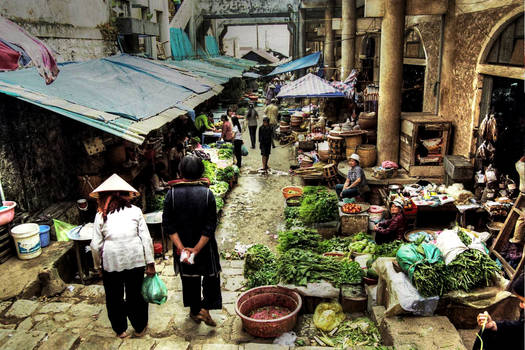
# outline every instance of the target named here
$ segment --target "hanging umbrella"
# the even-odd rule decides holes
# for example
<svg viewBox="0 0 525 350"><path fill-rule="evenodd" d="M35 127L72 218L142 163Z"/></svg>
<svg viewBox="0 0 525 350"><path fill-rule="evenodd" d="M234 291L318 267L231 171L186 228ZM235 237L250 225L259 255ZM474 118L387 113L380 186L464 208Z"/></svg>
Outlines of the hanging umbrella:
<svg viewBox="0 0 525 350"><path fill-rule="evenodd" d="M0 16L0 57L2 61L0 65L0 70L14 70L18 68L20 64L24 65L28 63L28 57L38 70L40 75L45 79L46 84L52 83L56 78L59 72L56 60L51 51L44 43L32 36L22 28L7 19ZM14 65L17 54L16 66Z"/></svg>

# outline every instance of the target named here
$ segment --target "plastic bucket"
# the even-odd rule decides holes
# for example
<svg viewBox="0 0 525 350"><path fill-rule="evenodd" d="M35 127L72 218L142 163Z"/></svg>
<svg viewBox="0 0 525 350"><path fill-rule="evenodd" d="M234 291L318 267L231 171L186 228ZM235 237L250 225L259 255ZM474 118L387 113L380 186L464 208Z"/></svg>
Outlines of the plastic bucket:
<svg viewBox="0 0 525 350"><path fill-rule="evenodd" d="M38 224L30 223L15 226L11 230L11 234L14 240L17 252L19 259L25 260L34 258L39 256L42 252L41 248L40 235L39 236L40 230Z"/></svg>
<svg viewBox="0 0 525 350"><path fill-rule="evenodd" d="M42 248L48 246L50 242L50 226L46 225L39 225L39 230L41 246Z"/></svg>

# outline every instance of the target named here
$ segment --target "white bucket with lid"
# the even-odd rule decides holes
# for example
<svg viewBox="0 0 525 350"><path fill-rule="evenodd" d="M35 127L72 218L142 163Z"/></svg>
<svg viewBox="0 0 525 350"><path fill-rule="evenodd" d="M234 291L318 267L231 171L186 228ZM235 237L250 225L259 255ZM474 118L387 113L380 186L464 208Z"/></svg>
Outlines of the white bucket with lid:
<svg viewBox="0 0 525 350"><path fill-rule="evenodd" d="M11 234L14 240L19 260L20 259L25 260L34 258L39 256L42 252L39 232L39 225L34 223L28 223L24 224L18 225L11 229Z"/></svg>

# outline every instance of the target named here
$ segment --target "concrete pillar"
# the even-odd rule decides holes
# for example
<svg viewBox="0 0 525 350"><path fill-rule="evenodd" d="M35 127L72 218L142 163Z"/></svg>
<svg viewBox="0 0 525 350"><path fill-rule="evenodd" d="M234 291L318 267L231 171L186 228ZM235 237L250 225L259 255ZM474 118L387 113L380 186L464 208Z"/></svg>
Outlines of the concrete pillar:
<svg viewBox="0 0 525 350"><path fill-rule="evenodd" d="M334 0L329 0L326 7L325 12L325 34L324 57L324 63L327 68L325 77L328 81L332 77L333 73L333 68L335 68L334 51L334 33L332 28L332 24L334 5Z"/></svg>
<svg viewBox="0 0 525 350"><path fill-rule="evenodd" d="M197 36L197 27L195 21L196 21L195 14L195 10L193 5L192 7L192 13L191 18L189 22L189 38L193 48L196 52Z"/></svg>
<svg viewBox="0 0 525 350"><path fill-rule="evenodd" d="M160 23L159 21L160 31L160 41L164 43L163 46L166 57L171 56L170 41L169 43L170 38L169 29L169 13L168 4L167 2L163 2L163 10L160 17Z"/></svg>
<svg viewBox="0 0 525 350"><path fill-rule="evenodd" d="M305 54L306 50L306 31L305 14L305 10L303 9L299 9L298 22L298 56L302 58Z"/></svg>
<svg viewBox="0 0 525 350"><path fill-rule="evenodd" d="M403 77L403 50L405 18L405 0L384 0L384 15L381 28L380 70L379 89L379 101L377 142L378 158L379 163L386 160L391 160L398 163L400 134L401 92Z"/></svg>
<svg viewBox="0 0 525 350"><path fill-rule="evenodd" d="M342 0L342 49L341 56L342 54L341 67L341 79L343 82L355 66L356 30L357 26L356 9L356 0Z"/></svg>
<svg viewBox="0 0 525 350"><path fill-rule="evenodd" d="M451 101L450 100L451 92L454 87L454 77L453 70L455 65L454 61L455 57L456 27L456 18L455 13L456 5L456 0L449 0L448 8L444 18L445 23L444 27L442 60L441 65L440 99L439 104L439 112L441 112L442 108L450 105Z"/></svg>

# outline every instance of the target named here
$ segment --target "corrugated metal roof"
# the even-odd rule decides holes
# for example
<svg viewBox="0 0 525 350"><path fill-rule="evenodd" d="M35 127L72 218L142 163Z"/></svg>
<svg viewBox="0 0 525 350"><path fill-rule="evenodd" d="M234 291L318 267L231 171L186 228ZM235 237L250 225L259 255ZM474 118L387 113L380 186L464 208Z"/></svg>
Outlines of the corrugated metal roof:
<svg viewBox="0 0 525 350"><path fill-rule="evenodd" d="M196 59L194 60L168 61L167 60L167 64L180 68L187 70L195 74L198 74L217 83L222 84L226 83L233 77L242 77L242 70L235 69L218 66L206 61Z"/></svg>
<svg viewBox="0 0 525 350"><path fill-rule="evenodd" d="M305 76L289 83L282 87L277 97L282 98L307 97L345 97L344 93L343 93L334 87L327 81L313 74L310 73Z"/></svg>

